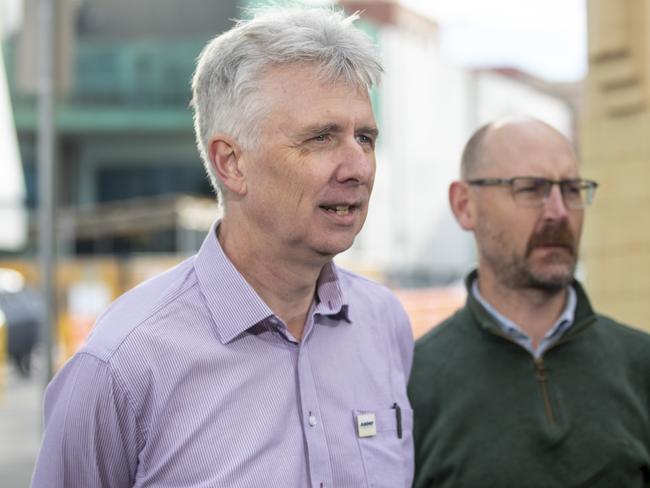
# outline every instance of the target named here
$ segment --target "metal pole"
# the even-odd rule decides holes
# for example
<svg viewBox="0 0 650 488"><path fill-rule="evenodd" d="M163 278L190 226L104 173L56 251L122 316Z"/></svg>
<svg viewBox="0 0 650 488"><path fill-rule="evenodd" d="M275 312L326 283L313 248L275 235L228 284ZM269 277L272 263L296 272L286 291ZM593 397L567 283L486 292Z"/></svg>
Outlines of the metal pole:
<svg viewBox="0 0 650 488"><path fill-rule="evenodd" d="M39 0L38 31L38 111L39 115L38 126L38 145L37 149L38 161L39 234L39 247L41 275L41 288L46 308L46 318L42 325L41 340L44 352L44 366L43 381L46 386L53 376L53 358L54 336L57 320L55 278L55 231L56 213L55 184L54 179L55 171L54 92L54 66L55 44L54 19L55 0Z"/></svg>

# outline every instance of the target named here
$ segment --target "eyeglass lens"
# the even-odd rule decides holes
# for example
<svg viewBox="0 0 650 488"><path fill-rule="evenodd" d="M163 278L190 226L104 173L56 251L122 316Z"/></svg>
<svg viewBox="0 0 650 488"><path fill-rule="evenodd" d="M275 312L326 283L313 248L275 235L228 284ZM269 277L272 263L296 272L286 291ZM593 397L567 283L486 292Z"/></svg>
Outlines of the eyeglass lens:
<svg viewBox="0 0 650 488"><path fill-rule="evenodd" d="M512 184L513 196L518 203L529 206L541 206L549 196L554 182L546 179L521 177L523 178L513 178ZM593 196L593 186L587 182L580 180L565 180L560 183L561 192L565 203L569 208L583 208L591 203Z"/></svg>

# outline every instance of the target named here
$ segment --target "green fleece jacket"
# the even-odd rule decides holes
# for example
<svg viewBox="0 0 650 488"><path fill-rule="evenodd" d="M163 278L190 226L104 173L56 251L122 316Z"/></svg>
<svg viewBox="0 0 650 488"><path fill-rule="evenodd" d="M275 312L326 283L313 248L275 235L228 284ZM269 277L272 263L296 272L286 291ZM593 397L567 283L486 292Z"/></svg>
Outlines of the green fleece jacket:
<svg viewBox="0 0 650 488"><path fill-rule="evenodd" d="M414 411L415 488L443 487L466 488L567 488L574 487L607 488L650 487L650 336L594 313L581 286L574 282L578 298L574 325L537 361L529 352L503 335L490 314L470 294L465 307L427 334L416 343L409 393ZM469 283L476 277L474 272L468 279Z"/></svg>

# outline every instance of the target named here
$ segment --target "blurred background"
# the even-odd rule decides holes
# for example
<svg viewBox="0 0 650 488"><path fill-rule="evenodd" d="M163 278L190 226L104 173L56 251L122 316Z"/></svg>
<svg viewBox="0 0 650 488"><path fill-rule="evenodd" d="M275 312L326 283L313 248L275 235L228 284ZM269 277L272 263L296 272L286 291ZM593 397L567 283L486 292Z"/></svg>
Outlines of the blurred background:
<svg viewBox="0 0 650 488"><path fill-rule="evenodd" d="M118 295L194 253L219 212L194 144L189 98L189 80L202 45L245 15L241 8L263 3L249 0L0 0L0 150L0 478L2 487L28 486L40 436L42 391L50 373L49 362L55 371L83 342L98 315ZM594 204L588 211L579 272L598 310L650 331L650 4L645 0L402 0L340 1L347 11L363 10L361 26L377 42L386 68L385 80L371 95L381 132L375 188L367 223L351 249L337 258L338 263L392 287L407 309L417 337L462 305L465 295L461 280L476 259L472 239L458 228L447 205L447 186L456 177L463 143L478 126L501 115L528 114L546 121L567 135L580 151L584 175L601 183ZM42 229L50 224L56 250L52 281L52 307L43 296L43 250ZM43 143L43 65L52 62L50 152ZM43 161L53 174L53 209L38 221L38 205L43 203ZM42 43L43 24L52 29L51 41ZM53 7L49 18L38 17L45 3ZM38 330L52 330L51 341Z"/></svg>

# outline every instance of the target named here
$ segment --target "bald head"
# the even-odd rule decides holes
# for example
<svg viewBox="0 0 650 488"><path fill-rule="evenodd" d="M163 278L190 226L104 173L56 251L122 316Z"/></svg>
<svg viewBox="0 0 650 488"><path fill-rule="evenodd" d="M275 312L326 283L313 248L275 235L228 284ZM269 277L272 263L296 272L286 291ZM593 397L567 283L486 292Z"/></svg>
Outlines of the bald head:
<svg viewBox="0 0 650 488"><path fill-rule="evenodd" d="M547 124L536 119L519 117L500 119L482 127L471 137L464 150L461 171L463 180L451 183L449 194L451 208L462 229L473 231L477 245L481 292L500 288L512 290L537 290L550 297L560 293L570 284L575 268L584 214L583 207L574 204L576 197L573 186L566 183L580 178L577 159L569 141L559 132Z"/></svg>
<svg viewBox="0 0 650 488"><path fill-rule="evenodd" d="M464 148L461 161L461 179L466 180L471 179L484 172L490 165L503 160L516 160L527 155L542 152L548 154L550 149L560 157L568 156L575 160L575 153L571 144L564 135L546 123L530 117L509 117L496 120L480 127L470 138Z"/></svg>

